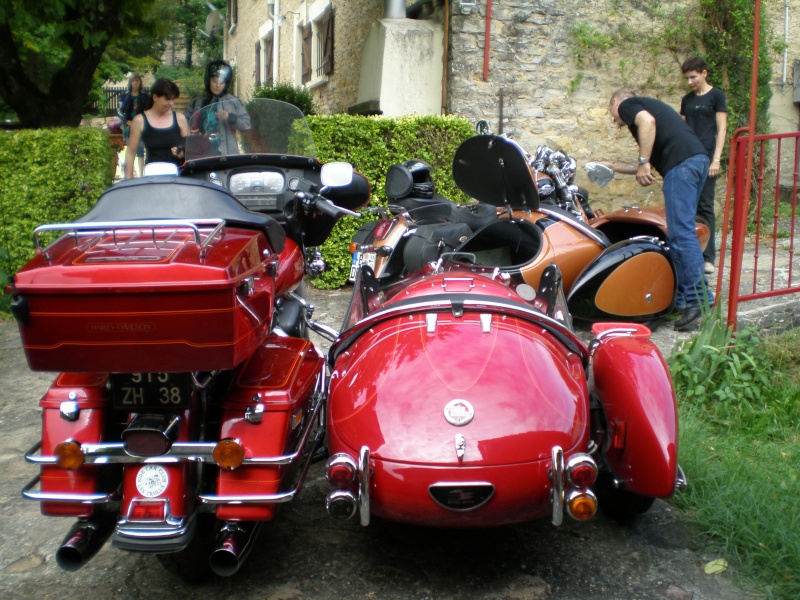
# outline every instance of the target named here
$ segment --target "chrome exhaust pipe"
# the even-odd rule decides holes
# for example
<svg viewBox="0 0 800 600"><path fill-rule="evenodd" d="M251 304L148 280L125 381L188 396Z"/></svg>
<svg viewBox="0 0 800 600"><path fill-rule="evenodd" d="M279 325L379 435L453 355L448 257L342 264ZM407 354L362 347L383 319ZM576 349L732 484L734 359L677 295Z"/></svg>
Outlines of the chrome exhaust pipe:
<svg viewBox="0 0 800 600"><path fill-rule="evenodd" d="M67 571L75 571L79 569L94 556L105 543L113 531L115 523L114 519L110 517L80 519L71 528L56 553L56 561L59 567Z"/></svg>
<svg viewBox="0 0 800 600"><path fill-rule="evenodd" d="M238 570L252 548L252 543L256 538L261 526L262 522L226 522L218 535L215 547L209 558L209 566L216 575L226 577L234 575Z"/></svg>

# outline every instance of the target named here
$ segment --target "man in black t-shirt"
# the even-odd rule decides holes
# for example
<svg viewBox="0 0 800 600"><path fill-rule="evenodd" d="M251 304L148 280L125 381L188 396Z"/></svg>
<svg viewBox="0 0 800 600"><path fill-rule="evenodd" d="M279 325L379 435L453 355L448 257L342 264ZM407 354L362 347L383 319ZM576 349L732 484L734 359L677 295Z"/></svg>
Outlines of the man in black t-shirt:
<svg viewBox="0 0 800 600"><path fill-rule="evenodd" d="M725 141L727 128L727 111L725 94L718 88L712 86L707 80L707 67L702 58L694 57L685 61L682 66L682 71L692 91L684 96L681 102L680 114L687 122L703 144L710 159L709 173L699 198L697 215L708 224L710 232L709 242L703 253L705 264L705 272L709 274L715 272L715 204L714 200L716 180L719 173L721 157Z"/></svg>
<svg viewBox="0 0 800 600"><path fill-rule="evenodd" d="M639 185L648 186L655 182L652 166L662 176L670 247L677 278L676 307L683 313L674 326L677 331L695 330L702 314L700 307L705 301L713 306L713 297L703 270L703 257L695 230L695 217L699 195L707 176L709 160L704 147L692 130L676 111L661 101L651 98L635 96L633 91L623 88L614 93L609 104L609 111L618 127L627 126L639 146L638 163L601 163L619 173L635 174Z"/></svg>

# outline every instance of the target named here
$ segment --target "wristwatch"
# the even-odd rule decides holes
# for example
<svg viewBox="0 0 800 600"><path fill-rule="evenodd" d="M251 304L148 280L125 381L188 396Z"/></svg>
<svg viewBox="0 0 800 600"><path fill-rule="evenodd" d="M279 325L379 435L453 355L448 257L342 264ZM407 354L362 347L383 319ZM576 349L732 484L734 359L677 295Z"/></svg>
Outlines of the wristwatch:
<svg viewBox="0 0 800 600"><path fill-rule="evenodd" d="M638 156L638 164L640 165L647 164L651 161L650 160L649 158L645 158L640 156L639 158Z"/></svg>

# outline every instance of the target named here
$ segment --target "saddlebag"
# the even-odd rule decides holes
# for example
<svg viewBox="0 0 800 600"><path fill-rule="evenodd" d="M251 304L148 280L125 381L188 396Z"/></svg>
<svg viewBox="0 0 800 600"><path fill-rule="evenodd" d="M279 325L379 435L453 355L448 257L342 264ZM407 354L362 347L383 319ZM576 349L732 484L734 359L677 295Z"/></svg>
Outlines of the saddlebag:
<svg viewBox="0 0 800 600"><path fill-rule="evenodd" d="M573 284L567 299L570 310L574 318L592 321L617 321L621 319L636 321L646 321L662 317L672 310L676 278L674 267L665 247L653 238L639 238L619 242L609 247L584 269Z"/></svg>
<svg viewBox="0 0 800 600"><path fill-rule="evenodd" d="M286 457L298 452L297 456L283 465L257 460L233 470L220 470L217 483L216 516L222 520L269 520L273 516L278 499L262 502L223 502L223 498L236 496L263 497L286 491L294 484L293 476L302 461L311 458L300 451L306 430L310 430L309 441L314 437L312 418L310 411L314 402L321 402L322 398L314 393L322 383L325 371L325 362L308 340L269 336L243 366L224 402L220 438L238 439L244 447L247 459Z"/></svg>
<svg viewBox="0 0 800 600"><path fill-rule="evenodd" d="M62 373L56 379L40 401L42 412L42 431L41 456L53 456L57 445L68 440L88 444L101 442L107 427L106 419L110 404L105 387L106 376L95 374L76 374ZM108 476L108 469L119 468L114 466L85 464L74 470L63 469L53 464L42 464L40 474L40 492L51 497L63 496L75 498L95 496L103 492L112 493L112 489L102 489L103 483L115 482L116 478ZM52 516L90 517L94 511L94 503L76 500L59 502L53 500L41 501L41 513Z"/></svg>

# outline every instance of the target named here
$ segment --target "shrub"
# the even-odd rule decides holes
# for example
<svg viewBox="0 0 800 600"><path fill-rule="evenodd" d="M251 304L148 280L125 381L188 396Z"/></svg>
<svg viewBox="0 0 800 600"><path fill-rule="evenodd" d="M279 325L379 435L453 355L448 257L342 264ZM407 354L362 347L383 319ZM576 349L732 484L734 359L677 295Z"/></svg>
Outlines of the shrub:
<svg viewBox="0 0 800 600"><path fill-rule="evenodd" d="M295 87L288 83L278 83L273 85L264 85L258 86L253 90L252 98L261 98L278 100L292 104L300 109L304 115L316 115L316 107L311 92L303 86Z"/></svg>
<svg viewBox="0 0 800 600"><path fill-rule="evenodd" d="M452 161L456 148L473 133L472 124L465 119L452 117L418 116L394 118L383 118L343 115L309 117L309 123L313 133L320 162L349 161L372 184L372 205L387 205L383 186L388 166L413 158L421 159L431 164L437 193L455 201L464 201L468 199L456 186L452 177ZM349 241L362 222L374 219L366 215L363 219L345 218L340 221L321 249L328 269L314 283L318 288L338 288L346 283L350 268Z"/></svg>
<svg viewBox="0 0 800 600"><path fill-rule="evenodd" d="M44 223L68 222L86 212L96 201L99 196L112 182L111 161L111 149L107 132L99 129L54 128L37 130L0 131L0 248L5 249L5 260L0 270L13 274L33 255L32 235L34 228Z"/></svg>

